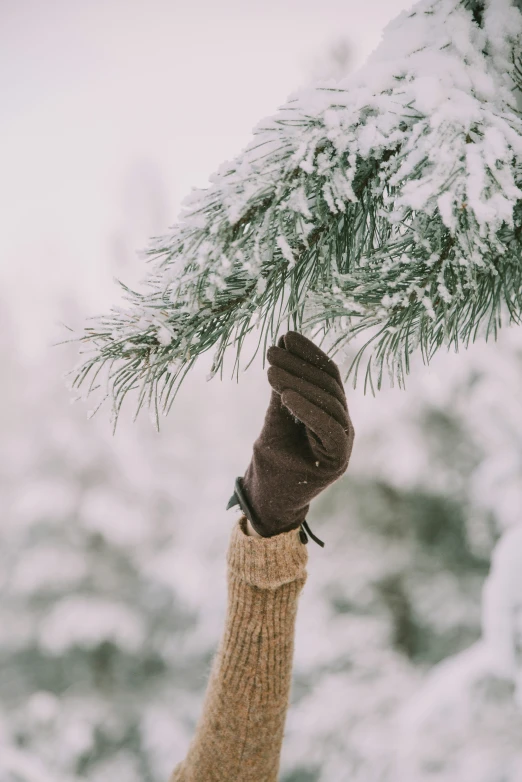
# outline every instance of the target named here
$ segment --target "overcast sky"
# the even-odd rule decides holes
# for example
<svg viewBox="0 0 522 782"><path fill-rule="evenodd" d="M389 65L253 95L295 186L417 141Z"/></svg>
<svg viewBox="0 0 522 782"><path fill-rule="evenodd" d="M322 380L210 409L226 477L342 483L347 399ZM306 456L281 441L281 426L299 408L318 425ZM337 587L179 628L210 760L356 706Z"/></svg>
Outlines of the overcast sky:
<svg viewBox="0 0 522 782"><path fill-rule="evenodd" d="M79 291L85 311L95 315L113 302L117 288L111 281L115 272L132 284L136 279L125 263L146 245L149 236L162 233L176 220L179 202L194 186L205 186L209 174L248 143L253 125L284 102L289 93L308 80L312 62L342 35L352 42L355 68L377 44L386 22L412 3L399 0L276 0L218 2L149 0L51 0L47 2L6 0L0 8L0 116L2 140L0 147L0 281L21 321L21 347L30 354L48 349L50 330L56 336L55 297L71 290Z"/></svg>

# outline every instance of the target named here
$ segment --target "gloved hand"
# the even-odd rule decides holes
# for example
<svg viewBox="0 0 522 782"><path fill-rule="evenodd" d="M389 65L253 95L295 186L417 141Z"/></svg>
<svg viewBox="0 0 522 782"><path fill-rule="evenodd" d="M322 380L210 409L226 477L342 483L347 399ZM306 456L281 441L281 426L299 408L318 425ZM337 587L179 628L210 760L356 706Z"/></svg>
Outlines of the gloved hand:
<svg viewBox="0 0 522 782"><path fill-rule="evenodd" d="M256 531L265 538L300 527L306 519L310 501L346 471L353 445L354 431L348 412L346 398L337 365L321 350L301 334L291 330L266 352L270 365L268 379L273 390L261 433L254 444L252 457L244 477L236 479L236 490L227 507L238 503Z"/></svg>

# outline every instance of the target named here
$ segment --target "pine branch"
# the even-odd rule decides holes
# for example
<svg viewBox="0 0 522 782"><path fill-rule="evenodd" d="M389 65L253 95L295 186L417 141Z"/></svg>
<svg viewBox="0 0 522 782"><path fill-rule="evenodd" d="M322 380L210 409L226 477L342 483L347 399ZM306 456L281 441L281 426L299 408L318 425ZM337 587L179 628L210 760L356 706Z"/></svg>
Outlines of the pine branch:
<svg viewBox="0 0 522 782"><path fill-rule="evenodd" d="M229 347L237 349L233 373L238 375L240 354L247 334L259 329L257 349L275 339L283 322L299 330L333 331L336 336L332 350L337 351L360 334L369 334L365 344L357 353L348 372L356 383L363 355L369 357L364 376L365 389L380 389L385 370L403 386L413 351L418 350L427 363L443 344L457 349L482 335L495 336L504 319L519 324L522 311L521 248L522 210L522 125L513 92L520 86L522 17L513 7L514 17L482 14L482 2L422 0L407 17L389 27L382 62L377 51L360 73L336 85L318 85L291 97L275 116L263 121L254 131L254 139L234 162L225 164L211 179L211 187L191 194L171 235L156 240L148 251L153 268L147 280L148 291L137 293L120 282L129 305L95 321L78 340L91 346L93 353L75 372L73 387L79 388L108 364L106 397L112 399L115 424L127 391L138 390L138 411L147 403L159 428L159 412L168 413L184 377L200 355L213 348L212 376L221 370ZM396 63L388 61L394 37L401 55ZM467 24L469 41L464 58L462 31ZM410 41L407 29L412 20L426 25L414 27ZM462 87L469 83L480 85L470 93ZM506 39L497 40L504 24ZM490 23L496 36L488 39Z"/></svg>

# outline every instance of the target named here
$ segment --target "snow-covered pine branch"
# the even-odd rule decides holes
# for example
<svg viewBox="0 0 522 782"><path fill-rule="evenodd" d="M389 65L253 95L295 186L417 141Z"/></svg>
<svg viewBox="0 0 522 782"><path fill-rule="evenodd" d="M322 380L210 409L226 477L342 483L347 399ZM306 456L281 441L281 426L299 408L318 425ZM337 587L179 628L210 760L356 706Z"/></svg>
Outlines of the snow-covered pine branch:
<svg viewBox="0 0 522 782"><path fill-rule="evenodd" d="M185 200L177 223L168 235L154 241L148 251L153 264L143 293L124 288L129 305L95 319L80 338L93 352L74 372L74 386L93 385L102 367L108 366L106 397L112 398L115 423L127 390L139 389L137 413L147 399L157 423L160 405L166 414L185 375L200 354L214 348L212 374L221 369L226 349L235 346L237 371L244 337L255 328L260 329L259 344L275 336L283 322L306 331L331 331L333 352L364 331L368 338L350 366L355 382L362 355L369 357L364 381L380 386L385 368L402 383L413 351L419 348L426 362L443 343L457 348L482 334L495 335L503 316L517 323L522 313L522 119L517 107L521 74L522 15L513 0L422 0L387 26L381 43L362 69L337 83L330 81L297 91L277 113L257 124L252 141L234 161L224 163L211 178L209 188L196 190Z"/></svg>

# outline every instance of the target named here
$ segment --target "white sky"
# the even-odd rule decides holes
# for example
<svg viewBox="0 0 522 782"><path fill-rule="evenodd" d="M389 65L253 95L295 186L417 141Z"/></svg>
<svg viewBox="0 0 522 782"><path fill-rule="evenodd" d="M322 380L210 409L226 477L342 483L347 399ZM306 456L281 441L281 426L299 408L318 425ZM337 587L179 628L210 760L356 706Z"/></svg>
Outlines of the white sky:
<svg viewBox="0 0 522 782"><path fill-rule="evenodd" d="M73 290L82 298L71 326L81 326L85 316L105 311L120 293L112 281L114 273L132 285L146 273L144 261L129 269L129 259L147 244L149 236L163 233L175 221L180 200L195 186L205 186L208 177L224 160L234 157L249 140L252 127L282 104L290 93L307 80L311 61L343 34L352 41L356 65L376 46L386 22L412 3L401 0L245 0L170 2L163 0L92 0L88 3L73 0L2 2L0 10L0 212L2 216L0 235L0 300L5 297L20 316L21 349L29 355L40 355L52 341L66 336L58 327L56 299Z"/></svg>

